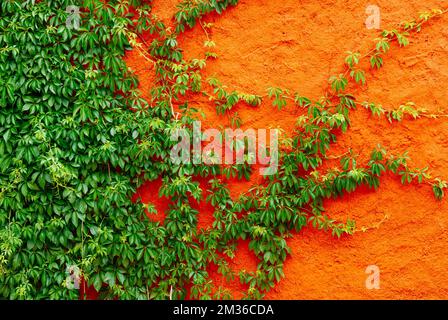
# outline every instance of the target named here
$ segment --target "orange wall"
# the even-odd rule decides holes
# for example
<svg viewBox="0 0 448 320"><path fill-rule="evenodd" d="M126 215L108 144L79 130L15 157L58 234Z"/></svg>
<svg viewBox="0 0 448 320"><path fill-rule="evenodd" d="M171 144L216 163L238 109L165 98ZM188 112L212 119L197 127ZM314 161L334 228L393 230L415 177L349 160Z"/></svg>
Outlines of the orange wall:
<svg viewBox="0 0 448 320"><path fill-rule="evenodd" d="M267 299L397 299L448 298L448 278L445 273L448 268L448 201L437 202L428 186L401 186L398 177L385 176L378 191L361 189L340 199L326 202L327 214L337 219L355 218L359 231L362 226L371 227L365 232L360 231L351 236L338 240L325 233L307 228L287 241L293 252L285 263L285 278L267 295ZM330 76L341 72L346 51L369 50L379 32L365 28L365 7L371 3L381 7L382 29L392 28L396 23L416 17L421 10L440 7L441 1L425 0L379 0L372 1L348 0L299 1L295 0L245 0L220 16L212 14L203 20L215 23L210 36L216 44L217 60L208 61L203 77L214 75L231 89L264 95L267 87L275 86L289 89L315 99L321 96ZM367 73L367 87L351 89L360 100L380 103L388 110L410 101L435 113L448 109L448 54L448 15L424 27L420 34L412 36L410 46L406 48L393 47L385 59L385 65L381 70ZM448 178L448 118L437 120L405 120L401 123L390 124L384 119L373 118L364 110L357 110L352 115L352 126L331 149L330 155L342 154L350 147L364 160L370 155L370 151L379 143L395 154L408 151L414 167L429 166L433 175ZM236 108L243 121L243 128L262 128L281 127L288 132L293 126L297 115L291 106L277 113L267 100L258 109L242 105ZM207 37L199 26L181 36L179 40L187 58L203 57L205 49L201 46ZM131 52L126 59L128 66L137 72L141 82L141 89L147 97L153 78L148 64L135 52ZM228 118L216 116L214 104L198 96L190 104L203 110L207 116L204 126L215 127L229 124ZM242 241L232 265L235 270L256 268L256 259ZM168 22L175 11L176 0L155 0L154 13ZM368 265L377 265L381 272L379 290L367 290L365 286L365 270ZM144 201L153 201L162 210L167 204L153 196L158 186L146 184L139 192ZM225 283L211 267L211 273L216 283L231 288L239 298L242 288L237 282ZM206 205L199 216L199 227L205 227L212 222L212 208ZM251 186L246 182L232 182L231 187L234 196ZM324 165L330 167L338 164L334 162ZM155 219L163 220L163 214Z"/></svg>

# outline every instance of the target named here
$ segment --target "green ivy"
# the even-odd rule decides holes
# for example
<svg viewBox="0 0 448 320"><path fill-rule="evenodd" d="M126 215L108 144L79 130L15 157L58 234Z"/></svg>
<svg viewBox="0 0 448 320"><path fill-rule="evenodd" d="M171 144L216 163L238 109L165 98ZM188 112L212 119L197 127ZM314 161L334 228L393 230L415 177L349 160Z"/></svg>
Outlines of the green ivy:
<svg viewBox="0 0 448 320"><path fill-rule="evenodd" d="M289 99L308 113L301 116L292 138L283 141L278 172L236 199L231 197L225 181L230 178L249 179L252 168L247 163L232 166L172 164L169 157L173 144L169 134L179 128L190 130L200 112L189 106L189 94L204 93L201 72L207 59L184 60L177 36L210 12L220 13L239 2L235 0L182 1L174 17L176 24L174 33L152 14L150 4L138 1L62 0L33 1L5 0L0 5L0 224L0 297L12 299L78 299L79 292L68 287L70 266L80 271L83 286L94 286L101 298L140 299L224 299L232 297L228 290L214 287L208 273L209 264L215 264L227 280L237 277L248 287L245 298L259 299L283 277L283 264L290 251L286 239L307 225L329 232L338 237L355 232L355 221L336 222L325 214L323 199L341 196L363 185L377 189L381 174L388 172L400 175L403 183L431 182L436 198L441 199L448 184L440 179L431 180L426 169L409 169L406 155L390 156L380 146L374 150L367 165L362 167L352 154L341 159L341 169L319 170L338 130L345 132L350 125L349 114L356 106L355 97L344 92L350 80L345 74L330 79L334 96L315 102L297 94L291 98L287 89L270 88L267 94L277 108L287 107ZM149 101L143 100L137 88L139 82L123 61L124 53L134 47L153 65L156 79ZM164 223L154 222L146 216L158 212L154 205L131 200L137 189L145 181L153 181L162 178L159 195L167 198L169 205ZM226 91L217 80L211 80L218 112L225 113L241 100L254 107L261 104L261 96ZM257 272L233 271L227 262L233 258L240 239L249 240L249 247L259 259ZM407 34L394 30L382 34L382 42L371 56L378 68L391 40L407 45ZM197 205L204 197L214 208L214 224L205 230L197 231L198 215ZM346 61L352 80L364 84L364 73L356 67L362 56L350 52ZM81 27L78 31L66 27L68 4L81 7ZM406 25L407 33L423 25L420 20ZM408 108L390 116L396 120L412 110ZM197 177L206 177L209 181L204 191ZM148 43L140 36L147 31L152 37ZM235 113L232 124L239 127L241 120ZM380 113L374 104L365 104L373 111Z"/></svg>

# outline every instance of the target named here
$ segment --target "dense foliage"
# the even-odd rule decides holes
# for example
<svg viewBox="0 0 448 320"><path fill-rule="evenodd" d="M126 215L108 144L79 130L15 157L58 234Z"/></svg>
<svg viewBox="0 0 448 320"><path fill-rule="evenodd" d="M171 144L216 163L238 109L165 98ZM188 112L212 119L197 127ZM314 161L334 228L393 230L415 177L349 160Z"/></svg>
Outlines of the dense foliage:
<svg viewBox="0 0 448 320"><path fill-rule="evenodd" d="M308 224L339 236L354 233L354 221L337 222L324 215L323 199L351 192L361 185L378 188L380 175L387 171L401 175L404 184L415 180L431 183L437 197L442 198L446 184L443 180L431 180L426 169L418 170L408 168L405 156L390 156L382 147L374 150L366 167L360 166L351 154L341 158L341 169L324 172L318 171L338 130L346 131L349 126L349 112L358 104L353 96L344 92L352 78L358 83L365 83L363 72L357 66L361 54L351 53L346 61L347 73L331 78L332 93L316 103L280 88L269 88L268 96L278 108L285 107L289 101L304 110L293 138L283 139L279 172L237 199L232 199L225 184L226 177L250 177L251 167L247 164L220 167L188 164L173 165L168 157L171 149L170 133L179 128L189 128L198 113L187 104L186 93L208 94L214 100L219 113L226 114L239 100L256 108L261 102L261 96L228 91L215 79L208 80L215 90L211 95L205 92L200 70L216 55L208 51L204 59L185 60L178 45L177 36L200 21L203 16L212 12L220 13L238 0L191 0L180 2L175 18L176 28L168 28L152 14L150 5L139 1L59 0L3 0L0 5L0 229L0 296L12 299L78 299L78 291L67 288L68 268L75 266L81 272L83 286L93 285L103 298L148 299L207 298L230 298L230 293L222 288L214 288L206 269L212 263L218 265L218 270L229 279L236 276L227 263L232 258L239 239L250 239L250 248L260 260L257 272L240 271L239 278L248 285L247 298L259 298L283 277L283 263L289 252L285 239ZM136 190L144 181L164 177L160 195L170 198L170 206L163 224L151 221L145 213L156 211L153 205L130 201ZM132 46L152 63L157 80L149 102L141 98L136 78L121 59ZM394 40L406 46L405 35L395 30L384 32L375 49L368 55L373 67L382 67L382 56ZM215 209L213 226L202 233L196 230L198 212L191 205L204 197L207 191L207 200ZM76 5L82 8L80 30L66 27L68 5ZM420 30L422 19L403 26L407 31ZM199 176L209 178L208 190L202 190L197 180ZM374 104L364 103L375 114L385 113ZM150 35L148 49L140 35L143 31ZM396 115L389 119L401 120L409 108ZM211 48L215 44L209 39L205 46ZM432 12L425 20L442 13Z"/></svg>

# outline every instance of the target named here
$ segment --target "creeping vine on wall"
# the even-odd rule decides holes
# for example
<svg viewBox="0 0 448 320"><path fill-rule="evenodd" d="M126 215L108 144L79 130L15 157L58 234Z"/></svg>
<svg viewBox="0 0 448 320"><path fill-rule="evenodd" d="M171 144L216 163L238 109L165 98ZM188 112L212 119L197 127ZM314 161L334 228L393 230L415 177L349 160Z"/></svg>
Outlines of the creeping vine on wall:
<svg viewBox="0 0 448 320"><path fill-rule="evenodd" d="M151 13L151 3L135 0L101 1L97 0L3 0L0 5L0 268L0 296L12 299L78 299L78 291L67 287L69 279L67 270L74 265L81 272L82 286L94 286L102 298L139 299L176 299L183 298L218 299L232 297L226 289L214 287L207 270L212 262L228 280L238 276L247 286L246 298L260 298L283 277L283 263L290 252L285 239L308 224L338 236L355 232L355 221L336 222L324 214L323 199L353 191L362 184L377 189L380 176L388 171L400 175L403 183L419 182L431 184L437 198L442 199L448 183L431 177L426 169L408 168L406 155L389 155L381 146L373 150L367 166L361 166L351 154L341 157L341 169L319 171L338 129L349 130L349 112L360 104L378 115L385 113L390 120L402 121L404 115L437 117L445 115L431 115L409 103L386 113L378 103L358 103L352 94L345 92L352 80L361 85L365 83L364 71L359 67L359 60L369 57L372 68L381 68L385 54L395 40L402 46L408 44L408 33L420 30L424 23L446 12L434 10L404 24L400 30L384 31L372 51L364 55L351 51L345 61L346 71L330 79L330 89L320 101L314 101L280 88L270 88L264 97L235 91L229 92L215 79L208 80L215 92L206 93L201 71L216 54L208 51L203 59L185 60L176 38L183 32L199 23L207 34L207 51L215 45L208 34L212 26L200 20L211 12L219 13L237 4L237 0L185 0L178 5L174 28L168 27ZM200 112L188 106L187 93L204 93L212 99L219 113L228 113L237 102L244 102L256 108L264 98L272 99L274 107L282 108L291 103L306 111L298 120L297 130L292 137L283 139L278 172L236 199L231 198L225 180L230 177L249 178L251 165L213 166L190 164L173 165L169 158L171 148L170 133L179 128L190 128ZM138 81L123 61L125 51L133 49L139 51L150 63L157 78L149 101L144 100L137 89ZM168 197L170 203L164 223L154 222L146 216L157 211L153 205L130 201L137 188L145 181L152 181L163 177L160 195ZM259 259L257 272L234 272L227 261L234 257L238 239L249 239L251 249ZM209 177L206 200L215 208L213 226L202 232L197 231L197 211L191 205L205 197L196 177ZM79 30L66 28L67 5L81 6L81 26ZM234 113L232 121L236 127L242 123Z"/></svg>

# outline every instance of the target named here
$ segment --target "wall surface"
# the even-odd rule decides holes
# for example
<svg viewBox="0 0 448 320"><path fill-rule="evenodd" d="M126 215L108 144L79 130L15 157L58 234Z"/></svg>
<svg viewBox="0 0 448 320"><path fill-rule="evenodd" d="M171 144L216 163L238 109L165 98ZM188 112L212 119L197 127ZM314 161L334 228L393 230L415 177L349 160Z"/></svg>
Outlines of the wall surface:
<svg viewBox="0 0 448 320"><path fill-rule="evenodd" d="M285 278L267 295L267 299L448 299L448 201L436 202L429 185L416 185L402 186L398 176L384 176L379 190L360 189L339 199L325 202L328 215L337 219L356 219L358 231L353 236L336 239L324 232L306 228L287 241L293 252L285 264ZM317 100L326 88L330 75L341 73L347 50L367 52L373 45L373 41L379 34L377 30L368 30L364 23L367 16L365 9L370 4L377 4L381 10L381 29L391 29L402 21L412 19L425 9L448 7L448 1L418 0L375 0L375 2L359 0L281 0L243 0L236 6L219 15L213 14L204 18L204 22L214 22L210 37L216 44L217 60L208 60L203 77L215 76L230 89L264 95L268 86L287 88ZM412 35L410 46L403 48L393 47L385 58L384 68L367 74L367 86L350 89L359 100L380 103L388 110L410 101L435 113L448 110L448 14L425 26L420 33ZM364 108L352 112L352 124L347 133L338 135L338 142L331 147L330 155L335 156L342 154L350 148L365 162L376 145L381 143L391 154L409 152L411 167L429 167L433 176L448 179L448 118L407 120L391 124L385 119L373 118ZM290 133L298 113L291 107L275 111L268 100L256 109L241 104L235 107L243 121L243 128L281 128ZM204 57L206 35L199 25L181 36L180 43L187 58ZM149 64L135 52L130 52L126 59L127 65L139 75L142 93L147 97L154 78ZM230 125L227 117L217 116L213 103L198 95L189 103L205 112L204 126L215 127ZM246 242L241 242L236 256L231 265L236 270L252 270L256 268L256 260ZM144 186L137 192L144 200L156 203L160 213L152 218L163 221L163 210L167 208L166 200L156 197L160 183L156 182ZM168 24L176 9L176 0L154 0L154 12ZM367 290L365 268L370 265L377 265L380 269L380 290ZM240 297L242 288L237 281L226 283L211 265L210 271L216 284L231 288L236 298ZM199 228L205 228L213 222L212 209L208 204L200 203ZM231 189L234 197L245 191L258 179L254 176L251 182L231 181ZM338 162L330 161L324 167L336 166Z"/></svg>

